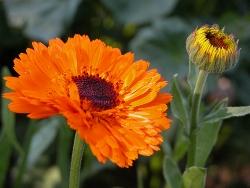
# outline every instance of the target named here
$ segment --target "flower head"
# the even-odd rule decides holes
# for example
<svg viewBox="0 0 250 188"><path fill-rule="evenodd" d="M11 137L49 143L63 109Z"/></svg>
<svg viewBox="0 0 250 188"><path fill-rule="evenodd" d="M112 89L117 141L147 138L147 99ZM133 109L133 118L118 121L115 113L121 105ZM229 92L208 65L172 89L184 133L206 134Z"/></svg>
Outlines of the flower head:
<svg viewBox="0 0 250 188"><path fill-rule="evenodd" d="M127 167L132 165L133 160L137 159L139 155L150 156L155 151L159 150L159 145L163 142L161 132L170 127L170 121L166 116L167 105L171 100L171 94L158 92L167 84L156 70L148 70L149 63L142 60L134 61L133 53L127 53L122 55L119 49L107 46L99 40L92 41L86 36L76 35L65 43L58 39L50 40L48 47L40 43L34 42L33 49L27 49L26 53L20 54L19 58L14 60L14 69L20 75L17 77L6 77L6 85L13 90L3 96L11 100L9 107L11 111L19 113L27 113L29 118L45 118L57 114L61 114L66 118L68 123L90 147L93 153L101 163L109 159L121 167Z"/></svg>
<svg viewBox="0 0 250 188"><path fill-rule="evenodd" d="M198 66L199 68L208 72L216 73L220 73L229 69L233 67L238 61L239 55L240 53L238 47L238 42L239 41L235 42L233 35L228 35L224 33L224 29L221 30L216 24L211 26L205 25L191 33L187 39L186 44L186 48L189 55L190 60Z"/></svg>

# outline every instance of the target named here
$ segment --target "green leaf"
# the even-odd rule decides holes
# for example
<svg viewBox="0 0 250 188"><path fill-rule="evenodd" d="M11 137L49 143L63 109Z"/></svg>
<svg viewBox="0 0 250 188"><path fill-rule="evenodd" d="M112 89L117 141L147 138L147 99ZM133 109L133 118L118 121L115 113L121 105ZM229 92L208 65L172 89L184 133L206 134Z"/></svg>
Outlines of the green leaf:
<svg viewBox="0 0 250 188"><path fill-rule="evenodd" d="M238 107L226 107L218 110L213 113L209 114L206 116L205 116L203 121L207 123L207 122L211 123L212 122L216 122L221 120L226 119L233 117L245 116L246 115L250 114L250 106L242 106Z"/></svg>
<svg viewBox="0 0 250 188"><path fill-rule="evenodd" d="M228 102L228 98L225 98L221 100L214 103L210 109L210 110L209 114L213 113L216 114L221 110L222 110L227 106Z"/></svg>
<svg viewBox="0 0 250 188"><path fill-rule="evenodd" d="M11 136L14 135L15 115L11 112L8 109L8 102L6 99L2 98L1 105L1 112L2 128L0 138L0 187L4 187L3 186L5 179L6 173L7 173L10 160L11 152L12 152L13 140L10 139L14 137ZM2 71L3 76L5 76L9 75L7 68L3 68L3 73ZM6 92L8 88L4 87L3 87L3 92Z"/></svg>
<svg viewBox="0 0 250 188"><path fill-rule="evenodd" d="M185 134L183 129L180 131L182 132L177 135L177 140L174 148L173 155L174 160L178 162L178 161L182 159L187 151L189 144L189 139Z"/></svg>
<svg viewBox="0 0 250 188"><path fill-rule="evenodd" d="M17 188L21 187L23 179L23 177L25 174L27 166L27 158L29 153L30 143L31 145L31 140L33 135L38 129L38 128L35 124L38 122L33 120L32 121L30 120L25 133L23 140L24 140L22 145L24 150L24 154L21 156L19 158L17 169L17 174L14 183L14 187Z"/></svg>
<svg viewBox="0 0 250 188"><path fill-rule="evenodd" d="M241 106L239 107L228 107L226 108L227 116L226 115L225 120L226 118L235 117L244 116L250 114L250 106Z"/></svg>
<svg viewBox="0 0 250 188"><path fill-rule="evenodd" d="M167 155L164 159L163 166L163 173L166 183L167 181L168 188L181 188L183 187L182 176L181 178L181 173L175 161L169 157Z"/></svg>
<svg viewBox="0 0 250 188"><path fill-rule="evenodd" d="M0 143L0 154L1 152L0 159L0 187L5 187L3 186L6 178L6 176L8 169L10 161L11 151L12 153L12 147L10 142L6 134L2 134L1 136Z"/></svg>
<svg viewBox="0 0 250 188"><path fill-rule="evenodd" d="M194 165L199 167L203 167L205 164L211 151L217 140L218 135L221 125L221 121L218 122L208 123L206 123L202 124L198 129L196 133L196 143L195 156L195 160Z"/></svg>
<svg viewBox="0 0 250 188"><path fill-rule="evenodd" d="M108 163L102 164L96 160L96 158L93 154L88 145L85 145L84 155L83 159L82 164L84 167L81 171L81 176L80 178L83 183L86 179L87 179L94 176L101 171L110 170L114 169L115 167L116 166L111 163Z"/></svg>
<svg viewBox="0 0 250 188"><path fill-rule="evenodd" d="M163 151L165 155L167 155L171 156L172 154L172 149L169 142L168 142L165 138L161 146Z"/></svg>
<svg viewBox="0 0 250 188"><path fill-rule="evenodd" d="M214 122L220 121L222 119L216 118L219 116L217 115L221 113L221 111L224 112L226 107L228 103L228 99L226 98L222 100L214 103L210 108L209 112L204 116L202 121L205 122L209 123Z"/></svg>
<svg viewBox="0 0 250 188"><path fill-rule="evenodd" d="M177 0L118 0L120 1L114 0L102 0L102 1L106 7L110 9L116 19L123 23L129 23L140 24L155 20L157 18L167 14L171 13L177 2Z"/></svg>
<svg viewBox="0 0 250 188"><path fill-rule="evenodd" d="M23 151L20 145L17 140L15 130L15 114L9 111L8 108L9 100L3 98L2 101L2 115L3 127L3 131L6 135L8 138L10 142L14 147L19 154L19 155L23 155ZM7 68L3 68L3 76L9 76L10 74ZM3 89L3 93L8 92L8 90L5 86Z"/></svg>
<svg viewBox="0 0 250 188"><path fill-rule="evenodd" d="M177 80L177 75L174 75L172 84L171 91L172 94L174 99L171 104L171 109L173 113L174 116L181 121L183 125L186 125L187 122L189 122L188 117L187 106L184 98L180 89L179 84Z"/></svg>
<svg viewBox="0 0 250 188"><path fill-rule="evenodd" d="M58 129L59 126L61 122L59 118L55 117L56 118L45 119L47 120L43 120L36 126L41 126L41 128L34 134L32 138L31 143L29 150L29 153L27 159L27 167L30 168L36 163L40 156L50 145L54 140L56 136Z"/></svg>
<svg viewBox="0 0 250 188"><path fill-rule="evenodd" d="M185 76L188 65L187 61L188 61L186 52L185 45L186 38L189 32L193 29L185 22L181 19L176 17L174 18L170 18L163 20L159 19L154 22L151 26L142 28L133 39L130 44L130 48L135 52L137 58L140 59L140 58L149 60L152 66L158 69L161 74L165 76L166 79L171 79L173 74L177 73L181 76Z"/></svg>
<svg viewBox="0 0 250 188"><path fill-rule="evenodd" d="M66 26L69 25L76 11L78 6L81 1L79 0L51 0L47 1L41 0L4 0L4 2L9 20L9 23L14 27L19 27L19 28L23 27L25 34L31 38L33 38L41 40L46 41L51 38L57 37L57 36L62 34Z"/></svg>
<svg viewBox="0 0 250 188"><path fill-rule="evenodd" d="M201 168L197 167L193 166L195 167L191 167L185 170L184 175L183 173L183 178L184 188L204 188L205 186L206 170L205 168Z"/></svg>

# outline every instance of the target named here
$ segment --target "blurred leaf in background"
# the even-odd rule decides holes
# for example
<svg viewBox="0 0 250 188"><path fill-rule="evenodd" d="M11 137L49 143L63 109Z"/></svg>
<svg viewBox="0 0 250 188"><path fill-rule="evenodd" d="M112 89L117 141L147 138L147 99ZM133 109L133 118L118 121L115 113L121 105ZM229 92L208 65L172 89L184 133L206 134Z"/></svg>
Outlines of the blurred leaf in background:
<svg viewBox="0 0 250 188"><path fill-rule="evenodd" d="M170 188L182 188L183 186L183 182L180 170L179 170L178 166L174 160L167 156L166 156L163 162L163 171L164 177L167 183L167 187Z"/></svg>
<svg viewBox="0 0 250 188"><path fill-rule="evenodd" d="M178 88L173 91L181 94L184 102L175 103L175 115L185 122L188 117L182 108L188 103L188 94L183 90L183 80L187 77L188 60L185 48L185 40L189 33L197 26L217 23L225 28L225 32L234 33L236 38L239 38L239 47L242 48L240 61L234 70L225 73L221 76L229 81L230 92L224 92L223 98L218 98L220 92L216 75L211 76L205 96L205 106L215 99L221 100L226 97L230 97L230 106L245 106L250 104L250 87L249 83L250 77L250 26L250 0L237 1L231 0L212 1L188 0L184 1L176 0L63 0L2 0L0 4L0 70L5 65L12 66L13 59L31 45L31 41L38 40L45 42L54 37L66 38L76 33L87 34L93 39L100 38L113 46L121 47L124 53L132 49L135 53L136 59L142 58L150 61L152 67L158 68L161 73L171 82L173 74L178 73ZM40 122L32 122L32 129L25 117L8 112L6 107L7 101L3 99L1 112L6 117L11 117L8 121L9 128L5 129L7 123L2 120L0 142L1 157L0 164L0 187L10 188L15 176L22 178L20 187L42 187L47 185L67 188L68 165L72 141L72 134L64 121L55 126L54 120L45 120ZM157 174L157 179L151 164L160 159L156 156L138 161L132 169L119 169L110 164L102 165L98 163L89 150L86 150L83 163L82 184L86 187L95 187L109 188L114 187L133 188L137 187L136 176L136 166L143 166L145 173L143 179L143 188L154 188L158 185L164 185L166 179L172 186L181 186L181 182L188 187L193 186L185 177L195 177L195 185L200 185L205 174L204 169L190 167L182 177L177 168L177 161L183 172L185 159L183 153L186 149L189 142L183 129L177 133L178 122L173 122L171 130L164 138L163 149L158 153L162 156L164 151L170 158L165 159L164 166L164 174ZM250 151L245 143L249 143L250 120L249 116L242 118L226 120L222 125L211 122L203 109L207 126L203 126L209 134L203 135L197 131L199 141L197 157L204 147L210 148L215 144L215 148L207 161L198 161L198 163L214 164L208 171L207 177L208 181L207 188L221 187L240 188L250 187L249 179ZM5 133L7 129L17 137L16 141L21 143L27 159L20 160L20 155L13 146L13 140ZM206 143L206 137L212 134L218 136L218 142ZM224 111L216 111L214 115L228 116ZM18 175L22 165L25 172L23 177ZM228 176L219 166L226 166ZM180 180L178 185L172 183L173 179ZM28 163L33 165L30 169L26 169ZM220 126L222 127L222 132L217 132ZM28 148L36 148L31 153ZM41 147L37 142L42 139ZM162 161L158 161L157 166L161 165ZM18 122L13 121L14 116ZM231 90L234 95L230 96ZM44 121L45 125L40 126ZM227 85L222 84L222 88Z"/></svg>
<svg viewBox="0 0 250 188"><path fill-rule="evenodd" d="M8 20L12 27L23 28L26 35L30 38L38 40L47 41L52 38L61 36L64 32L65 28L69 26L76 12L78 6L81 0L3 0L7 11Z"/></svg>
<svg viewBox="0 0 250 188"><path fill-rule="evenodd" d="M16 140L15 133L15 114L9 111L7 105L8 107L8 100L2 98L1 103L1 112L2 128L0 134L0 183L0 187L4 187L4 183L7 178L8 169L10 165L10 159L12 152L13 146L17 146L15 147L22 152L22 150ZM6 69L7 68L3 69L3 76L8 76L9 74L8 70ZM3 91L7 93L7 88L4 87Z"/></svg>
<svg viewBox="0 0 250 188"><path fill-rule="evenodd" d="M186 39L187 35L191 28L185 21L180 18L175 17L162 20L156 20L152 25L145 28L141 29L133 39L130 44L130 48L135 52L137 58L142 58L150 61L152 66L158 68L161 73L168 79L171 79L173 74L177 73L182 76L184 75L187 69L188 65L186 52L184 43Z"/></svg>
<svg viewBox="0 0 250 188"><path fill-rule="evenodd" d="M117 0L101 0L108 8L113 14L114 18L123 23L143 24L148 22L153 21L162 16L170 14L173 10L176 4L177 4L177 0Z"/></svg>
<svg viewBox="0 0 250 188"><path fill-rule="evenodd" d="M59 126L62 126L62 121L60 121L60 118L51 118L39 122L37 125L32 125L35 126L39 126L40 128L39 130L35 132L35 133L32 137L28 155L27 158L27 167L28 169L32 167L37 161L42 154L54 140L56 137L58 130Z"/></svg>

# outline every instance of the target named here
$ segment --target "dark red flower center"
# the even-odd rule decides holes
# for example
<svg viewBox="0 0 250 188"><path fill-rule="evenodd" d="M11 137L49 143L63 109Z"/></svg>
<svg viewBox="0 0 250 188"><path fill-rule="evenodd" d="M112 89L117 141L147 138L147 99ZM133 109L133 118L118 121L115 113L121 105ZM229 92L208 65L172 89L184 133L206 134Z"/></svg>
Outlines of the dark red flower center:
<svg viewBox="0 0 250 188"><path fill-rule="evenodd" d="M89 100L93 106L102 109L110 109L118 105L118 98L117 100L118 95L115 89L113 84L98 76L89 75L85 74L85 75L71 77L77 86L79 94L81 100Z"/></svg>
<svg viewBox="0 0 250 188"><path fill-rule="evenodd" d="M215 36L217 35L210 32L207 32L206 35L206 37L209 41L214 47L227 49L228 47L228 46L224 41L225 37L223 36Z"/></svg>

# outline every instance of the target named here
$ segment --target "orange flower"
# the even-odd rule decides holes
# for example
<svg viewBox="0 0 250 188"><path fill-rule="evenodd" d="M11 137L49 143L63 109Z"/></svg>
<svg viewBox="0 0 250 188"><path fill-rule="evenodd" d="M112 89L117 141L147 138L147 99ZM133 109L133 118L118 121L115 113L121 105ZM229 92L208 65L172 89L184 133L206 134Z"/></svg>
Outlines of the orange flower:
<svg viewBox="0 0 250 188"><path fill-rule="evenodd" d="M171 100L171 95L167 93L158 93L167 83L155 69L147 71L149 63L142 60L134 62L134 57L132 53L127 53L122 55L119 49L107 46L99 40L92 41L86 36L76 35L65 43L58 39L51 40L48 47L36 42L33 43L33 49L27 49L26 53L20 54L19 59L14 60L14 69L20 75L17 77L6 77L6 85L14 91L4 94L4 97L12 101L9 106L10 110L17 113L28 113L28 117L33 118L45 118L56 114L60 114L66 117L68 123L90 147L92 151L99 161L104 163L108 159L115 163L121 167L127 167L132 165L133 160L137 159L139 154L146 156L152 155L154 151L159 150L159 146L162 142L161 131L170 127L170 121L166 116L167 105Z"/></svg>

